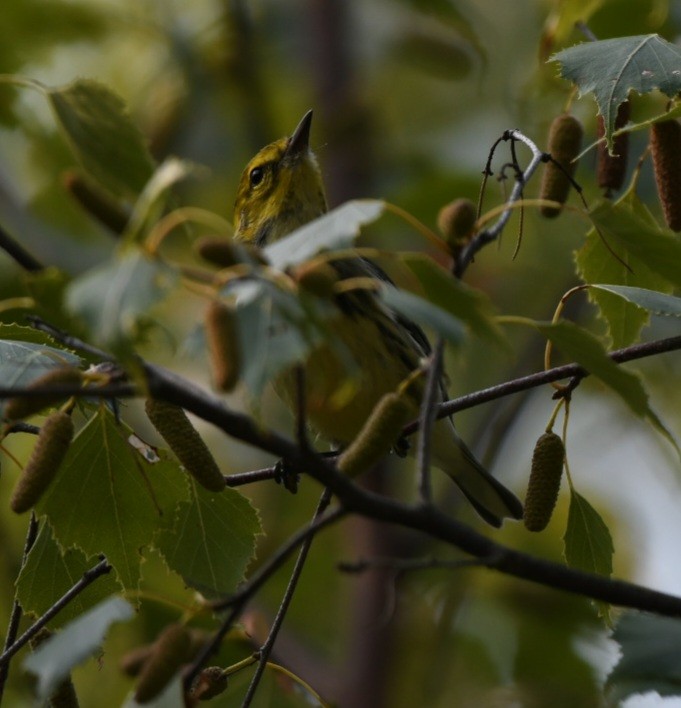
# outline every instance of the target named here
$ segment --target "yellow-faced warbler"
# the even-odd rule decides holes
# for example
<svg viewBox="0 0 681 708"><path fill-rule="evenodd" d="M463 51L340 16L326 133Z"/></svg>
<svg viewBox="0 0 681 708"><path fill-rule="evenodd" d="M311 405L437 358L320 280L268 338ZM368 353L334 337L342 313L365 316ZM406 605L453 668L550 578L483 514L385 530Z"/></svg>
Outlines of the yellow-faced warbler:
<svg viewBox="0 0 681 708"><path fill-rule="evenodd" d="M353 441L376 405L387 393L407 390L413 418L417 418L424 385L423 378L413 376L431 350L427 338L417 325L385 306L371 289L349 289L334 296L337 313L332 329L356 362L360 378L351 395L337 396L338 386L346 377L346 366L330 345L322 345L312 352L304 366L307 415L312 427L328 440L345 446ZM312 115L311 110L303 118L291 136L283 138L263 148L247 165L241 177L235 207L235 238L262 247L274 242L326 212L327 204L320 170L316 157L308 145ZM450 476L482 517L498 527L504 517L522 518L522 506L517 498L481 466L458 436L450 419L443 419L434 426L432 444L433 462ZM352 257L329 260L339 279L364 277L388 279L380 268L366 258ZM286 373L274 385L290 404L295 400L295 377ZM415 382L405 390L404 382L410 378Z"/></svg>

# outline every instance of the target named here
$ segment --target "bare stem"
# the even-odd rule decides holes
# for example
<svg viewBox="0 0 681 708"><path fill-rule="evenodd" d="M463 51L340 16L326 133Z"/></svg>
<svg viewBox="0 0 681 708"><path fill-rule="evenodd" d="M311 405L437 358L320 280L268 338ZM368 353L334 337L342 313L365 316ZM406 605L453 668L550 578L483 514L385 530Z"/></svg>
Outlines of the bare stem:
<svg viewBox="0 0 681 708"><path fill-rule="evenodd" d="M501 140L524 143L532 152L532 159L524 171L516 176L516 181L507 201L506 208L496 222L490 227L479 232L468 245L464 247L457 259L455 270L455 275L460 278L473 260L476 253L486 245L497 239L505 227L513 212L510 206L521 199L525 185L542 162L547 159L544 152L539 149L533 141L517 130L506 130Z"/></svg>

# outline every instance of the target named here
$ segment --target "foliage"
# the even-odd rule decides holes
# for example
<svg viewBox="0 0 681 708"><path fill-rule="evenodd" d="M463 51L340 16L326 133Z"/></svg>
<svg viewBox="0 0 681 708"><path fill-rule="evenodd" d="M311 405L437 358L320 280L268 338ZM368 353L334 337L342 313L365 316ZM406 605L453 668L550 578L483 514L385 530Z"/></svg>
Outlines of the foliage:
<svg viewBox="0 0 681 708"><path fill-rule="evenodd" d="M678 696L678 628L663 615L679 614L681 599L612 579L613 569L630 578L635 570L615 565L623 520L586 484L592 470L569 471L569 502L538 540L511 525L495 536L478 532L476 520L428 497L427 448L413 444L422 498L414 505L409 486L385 475L374 492L338 474L334 462L273 414L268 387L326 345L340 361L334 395L351 396L360 366L337 333L340 296L374 297L394 313L425 328L432 341L449 345L445 363L457 390L473 391L502 380L499 388L460 401L460 409L530 388L537 344L558 349L574 365L546 429L563 413L564 433L587 406L581 394L587 375L603 400L619 398L638 426L649 424L667 450L677 448L678 417L662 420L664 397L651 379L621 362L681 348L675 336L638 348L645 326L678 334L681 240L662 221L645 172L634 170L620 198L599 195L584 160L577 175L590 207L570 206L550 228L537 215L535 171L545 159L536 121L512 115L522 132L507 132L490 152L512 145L498 176L521 182L521 199L492 206L489 186L475 229L459 254L469 285L453 277L452 250L428 225L443 197L472 196L474 179L446 156L445 142L401 155L395 134L371 134L362 90L346 101L342 121L319 89L320 127L328 139L329 187L343 197L341 205L261 251L233 249L234 263L217 268L190 253L197 236L217 231L227 240L223 193L233 186L241 163L274 123L288 126L289 103L276 119L269 102L282 103L283 74L258 76L253 28L270 33L276 52L292 52L285 36L235 2L225 13L221 43L159 26L173 70L158 64L154 93L161 117L132 88L139 77L127 76L131 109L109 80L82 78L61 87L26 77L18 49L0 81L23 96L37 89L52 110L50 128L44 127L16 100L2 122L21 125L29 142L60 145L26 172L38 183L42 169L54 185L66 152L95 188L129 217L115 247L102 248L94 267L79 264L79 243L59 221L71 209L96 218L87 198L55 192L44 203L71 255L72 271L49 268L55 243L28 240L15 227L0 230L0 247L11 256L0 304L0 407L11 396L38 396L31 384L48 370L68 364L82 370L84 385L64 388L58 407L72 414L78 429L64 461L34 509L39 529L21 558L22 517L0 522L3 547L12 548L0 579L29 619L45 614L104 555L112 573L95 580L47 624L56 634L20 664L38 677L36 695L43 701L75 669L78 689L97 695L93 666L78 666L106 646L105 660L152 643L171 622L184 624L200 638L185 676L196 677L207 657L229 675L229 686L214 705L237 705L247 689L244 675L260 659L272 705L324 704L371 705L456 704L472 694L480 704L501 700L502 675L516 679L507 701L596 706L603 691L574 646L584 627L603 636L618 604L662 615L623 614L612 633L623 652L605 687L616 700L647 690ZM579 90L588 131L599 113L610 146L618 107L628 98L641 117L622 131L637 134L678 111L681 53L650 20L649 34L568 45L573 17L614 18L607 3L574 1L548 15L541 49L553 48L564 82L526 73L543 97L524 98L546 123L564 110L565 97L573 87ZM387 106L371 108L387 127L390 108L410 132L428 135L422 110L445 132L453 110L444 102L442 79L463 81L478 63L492 86L496 53L485 33L449 2L399 2L384 8L396 27L382 68ZM182 408L215 428L199 428L230 485L221 492L207 492L166 449L147 442L154 434L131 401L152 396ZM282 617L340 678L339 652L360 656L350 611L367 613L375 651L367 665L335 682L268 655ZM218 299L232 309L240 369L238 394L226 400L210 392L202 320L208 303ZM304 287L300 273L329 266L351 255L380 265L380 275ZM29 453L38 417L1 433L2 490ZM344 518L348 514L398 525L407 542L349 546ZM368 556L354 609L337 579L336 563L343 553ZM554 632L556 656L568 655L559 678L532 669L532 657L553 656L552 648L535 646L552 631L542 612L561 619ZM105 13L74 5L63 11L79 17L84 40L115 32ZM520 210L519 262L481 247L498 240ZM494 579L446 555L453 550L480 565L547 586L526 596L515 580ZM231 440L247 443L283 463L240 475L242 451ZM333 507L324 496L312 522L331 531L308 530L314 481L327 488ZM556 597L558 588L595 600L606 626L579 603ZM595 306L593 319L565 309L565 301L585 294ZM229 119L196 88L203 85L235 106ZM33 254L47 268L22 275L22 249L43 248ZM513 412L492 431L500 448L521 415ZM131 686L116 669L107 667L120 704ZM259 607L280 607L273 630L249 603L257 597ZM0 688L29 701L15 662L9 686ZM474 111L471 78L461 84L460 111ZM477 135L475 147L481 167L496 136ZM158 702L178 702L183 687L176 676ZM302 546L292 581L275 573ZM424 404L424 421L440 402L436 379ZM415 381L426 381L442 350L436 346ZM103 226L90 224L77 237L84 242L102 237ZM338 188L330 163L342 173L344 160L355 165ZM74 42L79 31L64 27L54 44ZM263 3L262 15L284 21L276 3ZM355 199L355 185L385 199ZM413 99L413 87L427 87L422 108ZM16 212L0 203L0 228ZM644 487L646 471L631 464L630 472ZM495 91L487 89L485 111L494 112ZM482 617L498 617L510 640ZM391 78L390 62L402 62L399 82ZM394 585L395 607L388 607L383 592ZM36 48L36 59L52 41L46 34ZM319 42L332 25L318 19ZM217 169L210 177L196 165L205 161ZM521 143L532 150L532 163L519 154ZM521 337L506 324L527 324ZM600 445L612 434L603 420ZM259 481L243 493L229 487ZM236 126L236 113L254 119ZM393 611L410 631L400 633ZM379 653L390 670L381 676ZM380 635L389 623L395 639ZM577 437L566 444L568 462ZM228 74L228 90L215 78Z"/></svg>

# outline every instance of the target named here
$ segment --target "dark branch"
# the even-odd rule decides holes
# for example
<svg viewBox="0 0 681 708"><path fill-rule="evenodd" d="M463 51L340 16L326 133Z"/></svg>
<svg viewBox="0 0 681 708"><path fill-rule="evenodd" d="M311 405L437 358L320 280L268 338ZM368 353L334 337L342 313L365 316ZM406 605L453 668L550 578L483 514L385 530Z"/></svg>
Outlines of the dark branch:
<svg viewBox="0 0 681 708"><path fill-rule="evenodd" d="M26 644L52 619L78 595L99 577L110 572L112 568L106 559L102 559L97 565L85 572L80 580L52 605L49 610L32 625L23 635L4 651L0 658L0 667L4 666L11 658L15 654Z"/></svg>
<svg viewBox="0 0 681 708"><path fill-rule="evenodd" d="M7 631L3 652L5 652L15 643L22 615L22 609L17 599L15 599L13 604ZM39 528L39 523L32 512L29 523L23 553L22 555L21 568L25 566L29 553L35 542ZM0 666L0 703L2 703L2 698L9 671L9 661Z"/></svg>
<svg viewBox="0 0 681 708"><path fill-rule="evenodd" d="M258 652L258 665L250 683L246 694L242 702L242 708L250 706L270 656L280 629L287 612L308 555L314 536L310 533L301 544L300 551L276 616L266 640ZM330 503L331 497L329 490L325 489L321 496L313 517L312 523L319 519Z"/></svg>

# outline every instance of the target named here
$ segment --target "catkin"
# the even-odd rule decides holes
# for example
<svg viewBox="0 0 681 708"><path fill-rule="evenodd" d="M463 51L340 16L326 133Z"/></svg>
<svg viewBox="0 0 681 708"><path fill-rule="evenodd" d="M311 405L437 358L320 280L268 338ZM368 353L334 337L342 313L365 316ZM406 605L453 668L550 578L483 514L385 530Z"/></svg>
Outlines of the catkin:
<svg viewBox="0 0 681 708"><path fill-rule="evenodd" d="M191 696L200 701L208 701L224 692L228 685L228 677L224 670L218 666L211 666L203 669L192 685Z"/></svg>
<svg viewBox="0 0 681 708"><path fill-rule="evenodd" d="M219 300L212 300L207 307L205 318L205 327L209 357L211 363L214 382L217 388L222 391L228 392L232 390L238 381L240 370L240 352L236 318L234 312L225 304Z"/></svg>
<svg viewBox="0 0 681 708"><path fill-rule="evenodd" d="M234 244L230 239L226 238L206 236L199 239L195 244L195 248L199 255L205 260L221 268L225 268L233 266L240 262L237 251Z"/></svg>
<svg viewBox="0 0 681 708"><path fill-rule="evenodd" d="M609 153L605 141L599 143L598 147L597 170L597 176L598 186L605 191L605 196L610 197L612 193L618 191L622 186L626 175L629 140L629 133L623 133L613 138L613 155ZM619 105L614 125L615 131L625 126L629 120L630 114L630 101L625 101ZM604 118L599 114L597 121L597 134L599 139L605 135Z"/></svg>
<svg viewBox="0 0 681 708"><path fill-rule="evenodd" d="M49 708L79 708L79 702L74 685L69 675L66 679L62 680L49 698Z"/></svg>
<svg viewBox="0 0 681 708"><path fill-rule="evenodd" d="M123 673L130 677L138 677L145 665L155 650L155 643L135 647L124 654L119 663L119 667ZM210 638L208 633L199 629L188 629L189 639L188 660L194 657Z"/></svg>
<svg viewBox="0 0 681 708"><path fill-rule="evenodd" d="M548 149L554 161L547 162L544 168L539 198L565 204L571 186L571 182L568 176L572 177L576 168L575 158L579 155L582 141L583 131L581 123L573 116L569 114L563 114L554 119L550 128L548 142ZM542 206L540 210L544 217L551 218L556 217L562 209L551 206ZM563 169L554 163L559 163Z"/></svg>
<svg viewBox="0 0 681 708"><path fill-rule="evenodd" d="M296 280L301 288L321 298L328 299L332 298L334 294L334 287L339 279L339 275L332 265L325 261L304 264L296 270L295 275Z"/></svg>
<svg viewBox="0 0 681 708"><path fill-rule="evenodd" d="M381 460L390 450L396 442L404 426L414 415L413 407L406 398L395 393L390 393L383 396L374 408L371 414L354 440L338 459L338 469L349 476L356 476L371 468Z"/></svg>
<svg viewBox="0 0 681 708"><path fill-rule="evenodd" d="M182 408L165 402L147 398L145 405L146 414L158 432L162 436L188 473L192 475L197 482L210 491L218 492L223 490L225 486L225 480L218 467L216 462L205 443L191 423Z"/></svg>
<svg viewBox="0 0 681 708"><path fill-rule="evenodd" d="M153 644L149 644L135 647L124 654L121 658L119 663L119 667L124 674L131 677L135 677L139 675L147 662L153 651Z"/></svg>
<svg viewBox="0 0 681 708"><path fill-rule="evenodd" d="M538 440L534 449L524 511L524 525L529 531L538 532L543 530L549 522L557 501L562 474L565 452L562 440L558 435L552 432L545 432Z"/></svg>
<svg viewBox="0 0 681 708"><path fill-rule="evenodd" d="M163 631L154 644L151 652L140 674L135 693L135 700L141 704L147 703L159 695L178 670L188 659L190 655L190 636L188 630L181 624L171 624Z"/></svg>
<svg viewBox="0 0 681 708"><path fill-rule="evenodd" d="M50 387L78 385L82 382L82 372L75 367L63 366L51 370L34 380L27 388L33 390L45 390L45 396L19 396L9 399L4 407L3 416L8 421L22 420L38 413L46 408L53 406L61 402L67 396L54 394L49 392Z"/></svg>
<svg viewBox="0 0 681 708"><path fill-rule="evenodd" d="M88 213L113 232L120 235L125 231L130 215L120 203L116 201L77 171L67 171L62 177L62 182L65 188L71 195Z"/></svg>
<svg viewBox="0 0 681 708"><path fill-rule="evenodd" d="M454 255L458 254L465 245L469 242L473 232L477 218L477 208L470 199L461 198L453 201L442 208L438 215L438 228L445 238Z"/></svg>
<svg viewBox="0 0 681 708"><path fill-rule="evenodd" d="M666 222L670 229L676 232L681 231L681 124L675 120L667 120L653 124L651 128L650 145L658 193L663 209Z"/></svg>
<svg viewBox="0 0 681 708"><path fill-rule="evenodd" d="M31 455L14 489L10 503L11 510L18 514L29 510L35 505L54 478L68 451L74 432L74 427L70 415L58 410L47 417L41 429Z"/></svg>

